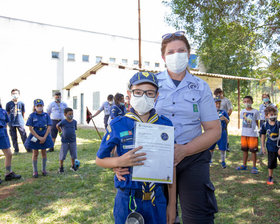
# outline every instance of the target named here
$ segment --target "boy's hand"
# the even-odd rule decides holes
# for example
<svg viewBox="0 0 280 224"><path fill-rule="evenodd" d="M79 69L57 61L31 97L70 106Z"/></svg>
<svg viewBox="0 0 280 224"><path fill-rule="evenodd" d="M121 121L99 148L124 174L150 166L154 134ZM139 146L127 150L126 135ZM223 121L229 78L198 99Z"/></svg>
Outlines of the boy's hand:
<svg viewBox="0 0 280 224"><path fill-rule="evenodd" d="M62 133L63 132L58 132L60 137L61 137Z"/></svg>
<svg viewBox="0 0 280 224"><path fill-rule="evenodd" d="M221 120L225 120L225 116L221 116L220 119Z"/></svg>
<svg viewBox="0 0 280 224"><path fill-rule="evenodd" d="M278 154L280 157L280 147L278 150Z"/></svg>
<svg viewBox="0 0 280 224"><path fill-rule="evenodd" d="M116 176L119 181L124 181L127 179L124 177L123 176L130 173L129 170L129 168L116 167L118 168L113 168L114 173L115 171Z"/></svg>
<svg viewBox="0 0 280 224"><path fill-rule="evenodd" d="M262 149L263 154L266 155L267 152L266 151L264 147Z"/></svg>
<svg viewBox="0 0 280 224"><path fill-rule="evenodd" d="M168 203L166 212L167 218L166 216L167 220L167 224L174 224L176 217L176 204L174 205L170 205L170 203Z"/></svg>
<svg viewBox="0 0 280 224"><path fill-rule="evenodd" d="M146 160L146 157L143 157L147 154L145 153L135 153L139 150L142 149L142 146L140 146L131 150L119 157L119 166L121 167L125 167L136 166L143 165L144 163L140 161L142 161Z"/></svg>

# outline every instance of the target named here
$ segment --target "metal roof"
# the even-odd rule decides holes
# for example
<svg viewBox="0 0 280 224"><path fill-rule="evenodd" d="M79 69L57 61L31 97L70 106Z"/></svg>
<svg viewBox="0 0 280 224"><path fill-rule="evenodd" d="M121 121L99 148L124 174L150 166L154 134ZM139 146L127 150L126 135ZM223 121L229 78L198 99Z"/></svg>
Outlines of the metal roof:
<svg viewBox="0 0 280 224"><path fill-rule="evenodd" d="M97 71L103 67L106 66L114 67L118 69L125 69L132 70L143 71L146 69L140 69L137 67L129 67L122 65L118 64L114 64L108 63L100 62L94 66L76 79L63 88L64 89L69 90L75 86L79 85L79 83L86 79L91 75L97 74L96 73ZM202 76L219 78L226 79L240 80L255 81L260 81L260 79L254 78L244 77L227 75L219 74L208 73L192 70L191 69L190 73L197 76ZM161 71L157 70L146 70L154 73L158 73Z"/></svg>

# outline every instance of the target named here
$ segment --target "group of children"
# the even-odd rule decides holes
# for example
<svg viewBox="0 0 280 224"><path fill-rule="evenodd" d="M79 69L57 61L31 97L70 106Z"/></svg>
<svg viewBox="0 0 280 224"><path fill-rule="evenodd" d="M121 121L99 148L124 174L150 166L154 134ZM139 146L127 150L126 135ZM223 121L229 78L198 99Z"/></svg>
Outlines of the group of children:
<svg viewBox="0 0 280 224"><path fill-rule="evenodd" d="M35 99L34 104L33 113L30 114L27 121L26 126L29 126L30 133L28 137L24 143L25 148L32 150L32 155L33 177L37 179L39 175L38 173L37 162L40 149L41 150L42 158L42 175L45 176L47 175L46 167L47 161L47 157L46 148L52 148L54 144L52 139L50 133L52 122L49 115L44 111L44 102L40 99ZM72 165L70 170L76 171L79 166L79 162L77 159L77 149L76 138L77 122L73 118L73 110L70 108L65 108L64 113L65 118L56 125L60 133L61 137L61 148L59 156L60 164L59 173L63 173L64 171L63 163L66 157L68 150L70 151ZM6 172L5 180L18 179L22 177L12 172L11 166L12 154L10 148L10 143L6 128L9 121L9 117L7 113L4 109L0 108L0 148L3 152L5 156L5 160Z"/></svg>
<svg viewBox="0 0 280 224"><path fill-rule="evenodd" d="M257 174L259 173L258 169L256 165L257 160L258 144L258 138L260 135L261 141L261 147L262 153L268 155L268 172L269 176L267 182L268 185L274 185L273 176L273 171L277 166L277 157L280 162L280 123L277 119L278 109L273 105L268 103L270 102L268 94L263 94L263 99L264 105L262 105L264 115L264 119L260 126L260 130L258 131L260 116L259 110L252 108L253 100L252 96L245 96L243 99L243 103L245 107L240 113L240 119L242 119L241 148L243 152L243 164L237 167L236 170L241 171L248 170L247 161L248 163L248 153L250 150L253 165L251 169L251 174ZM218 98L214 98L217 110L221 123L222 132L220 140L211 147L209 149L212 156L217 143L221 154L221 166L226 169L225 157L226 159L227 140L227 136L226 127L229 122L229 117L226 111L219 109L221 100ZM210 160L210 167L212 163L212 159Z"/></svg>

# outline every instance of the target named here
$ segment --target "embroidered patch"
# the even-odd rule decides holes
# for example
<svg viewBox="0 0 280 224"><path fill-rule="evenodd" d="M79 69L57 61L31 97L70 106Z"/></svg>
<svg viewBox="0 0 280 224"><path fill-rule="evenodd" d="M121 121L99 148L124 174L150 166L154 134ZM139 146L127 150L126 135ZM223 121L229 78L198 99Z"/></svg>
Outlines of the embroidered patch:
<svg viewBox="0 0 280 224"><path fill-rule="evenodd" d="M111 131L111 126L109 124L107 127L108 132L110 133L112 130Z"/></svg>
<svg viewBox="0 0 280 224"><path fill-rule="evenodd" d="M133 149L134 147L134 145L123 145L123 149Z"/></svg>
<svg viewBox="0 0 280 224"><path fill-rule="evenodd" d="M189 82L188 86L186 86L190 89L198 89L199 86L194 83Z"/></svg>
<svg viewBox="0 0 280 224"><path fill-rule="evenodd" d="M110 135L108 135L106 139L107 142L110 138Z"/></svg>
<svg viewBox="0 0 280 224"><path fill-rule="evenodd" d="M193 104L193 112L198 112L198 108L197 104Z"/></svg>
<svg viewBox="0 0 280 224"><path fill-rule="evenodd" d="M127 135L132 135L132 131L122 131L124 132L120 132L120 137L129 136Z"/></svg>

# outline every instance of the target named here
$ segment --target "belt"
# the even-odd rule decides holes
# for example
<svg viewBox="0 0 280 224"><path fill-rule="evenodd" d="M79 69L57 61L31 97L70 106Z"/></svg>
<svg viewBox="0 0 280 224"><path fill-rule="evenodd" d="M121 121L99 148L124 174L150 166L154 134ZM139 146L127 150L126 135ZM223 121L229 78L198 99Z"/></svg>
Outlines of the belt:
<svg viewBox="0 0 280 224"><path fill-rule="evenodd" d="M133 193L134 193L134 197L140 199L145 200L143 201L147 200L145 201L149 200L152 200L152 195L155 190L151 192L142 192L142 190L138 189L134 190L132 189L122 188L118 188L123 192L127 192L131 195Z"/></svg>
<svg viewBox="0 0 280 224"><path fill-rule="evenodd" d="M51 119L54 121L61 121L61 119Z"/></svg>

